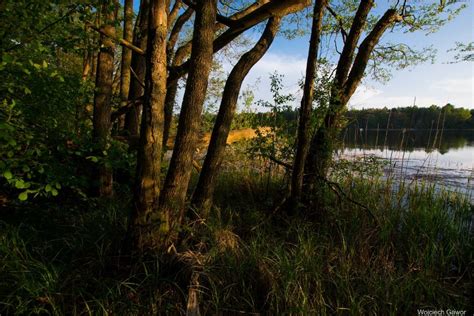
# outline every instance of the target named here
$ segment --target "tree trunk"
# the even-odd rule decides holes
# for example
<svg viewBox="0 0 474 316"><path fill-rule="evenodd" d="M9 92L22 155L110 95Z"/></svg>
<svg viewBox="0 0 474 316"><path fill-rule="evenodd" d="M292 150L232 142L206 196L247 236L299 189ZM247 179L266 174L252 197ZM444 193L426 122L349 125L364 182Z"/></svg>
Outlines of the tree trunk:
<svg viewBox="0 0 474 316"><path fill-rule="evenodd" d="M124 46L122 46L121 74L120 81L120 93L121 107L126 106L128 102L129 93L131 77L130 66L131 68L132 51ZM124 18L123 39L129 42L132 42L133 32L133 0L124 0ZM122 128L121 124L119 124L119 128Z"/></svg>
<svg viewBox="0 0 474 316"><path fill-rule="evenodd" d="M175 239L183 214L185 200L192 169L193 156L197 145L202 110L208 83L208 79L212 64L214 31L214 25L216 20L217 0L202 0L197 5L192 44L192 49L190 61L191 65L187 80L186 88L180 116L178 129L173 153L160 200L161 233L165 234L164 247Z"/></svg>
<svg viewBox="0 0 474 316"><path fill-rule="evenodd" d="M234 14L235 20L232 17L228 19L233 21L233 27L229 28L215 39L213 43L213 53L217 52L223 48L244 32L254 26L268 19L272 16L282 16L302 10L312 2L309 0L288 0L284 1L263 1L255 6L252 5L241 12L246 12L246 15ZM191 66L190 59L179 66L170 68L169 81L168 79L169 84L176 81L189 71ZM177 55L182 49L185 53L189 50L189 46L185 44L177 50Z"/></svg>
<svg viewBox="0 0 474 316"><path fill-rule="evenodd" d="M167 66L166 59L167 15L167 1L153 0L149 11L149 29L146 61L147 65L146 70L145 96L144 100L137 162L135 202L135 207L131 222L131 236L136 249L141 251L158 247L160 243L160 237L162 217L157 211L160 183L160 178L164 104L166 92L166 82Z"/></svg>
<svg viewBox="0 0 474 316"><path fill-rule="evenodd" d="M315 80L319 45L322 31L322 21L325 8L327 4L327 0L316 0L314 8L312 26L308 56L306 68L306 72L303 95L301 103L297 142L297 148L293 167L290 192L290 205L296 209L300 202L302 192L304 169L305 162L308 154L311 139L310 130L311 117L314 94L314 84Z"/></svg>
<svg viewBox="0 0 474 316"><path fill-rule="evenodd" d="M373 50L388 27L401 20L401 18L395 9L389 9L384 14L377 22L372 29L359 46L359 49L352 63L352 57L344 57L344 48L339 61L336 71L335 81L332 88L328 112L326 114L323 123L314 134L306 164L307 166L305 173L307 173L306 190L309 197L319 185L325 185L321 182L317 184L318 180L326 177L332 161L333 150L342 126L340 121L340 117L344 111L347 104L357 87L360 83ZM357 43L362 30L353 30L353 28L363 28L365 24L355 20L353 24L345 45L350 45L350 50L354 51L355 47L352 43ZM363 1L360 6L371 4L363 10L359 7L356 18L361 10L366 19L372 5L372 1ZM346 55L353 56L353 52ZM356 34L351 38L352 33ZM343 56L345 61L342 62Z"/></svg>
<svg viewBox="0 0 474 316"><path fill-rule="evenodd" d="M176 56L173 54L175 47L177 40L178 42L179 35L184 25L190 18L194 12L193 8L188 8L184 13L177 18L176 22L173 27L170 34L169 39L167 46L167 61L169 66L173 66L180 65L183 61L185 57L184 53ZM178 82L176 81L168 85L167 95L166 96L164 113L165 117L164 125L163 140L163 152L167 151L167 143L170 133L171 126L173 115L173 110L178 89Z"/></svg>
<svg viewBox="0 0 474 316"><path fill-rule="evenodd" d="M144 88L142 85L145 81L146 63L145 56L132 51L131 68L134 72L134 75L131 75L128 99L130 102L139 98L144 95ZM138 17L134 32L133 44L141 49L145 50L147 45L148 19L149 13L149 0L141 0ZM142 106L138 105L131 108L125 115L125 124L124 128L129 136L138 136L139 132L139 127L141 107Z"/></svg>
<svg viewBox="0 0 474 316"><path fill-rule="evenodd" d="M261 37L254 47L242 56L231 72L225 85L221 103L211 137L206 157L202 168L197 186L193 196L192 204L199 210L204 218L206 218L212 204L212 198L219 169L223 159L227 138L229 133L232 120L234 116L242 83L248 73L251 69L263 56L270 46L278 30L281 18L279 17L271 17Z"/></svg>
<svg viewBox="0 0 474 316"><path fill-rule="evenodd" d="M111 39L105 36L101 35L100 40L100 51L98 55L96 77L96 88L94 93L93 126L93 134L94 140L101 155L103 151L107 151L108 140L110 136L111 122L111 101L113 85L114 57L115 44ZM101 164L99 172L99 195L105 197L113 195L113 181L111 168L105 164ZM113 25L115 17L114 11L104 4L103 10L105 25L102 27L112 34L115 34L115 28Z"/></svg>

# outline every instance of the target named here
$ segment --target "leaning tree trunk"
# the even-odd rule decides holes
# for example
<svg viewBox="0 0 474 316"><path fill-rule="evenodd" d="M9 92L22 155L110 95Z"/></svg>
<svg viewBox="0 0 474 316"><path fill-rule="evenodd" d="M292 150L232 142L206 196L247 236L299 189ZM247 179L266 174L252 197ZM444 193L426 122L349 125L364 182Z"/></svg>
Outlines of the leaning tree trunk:
<svg viewBox="0 0 474 316"><path fill-rule="evenodd" d="M113 85L114 57L115 44L111 38L101 35L100 40L100 50L97 61L96 80L94 96L93 121L93 137L99 153L106 151L110 135L111 123L111 101ZM111 168L104 163L100 167L98 174L99 178L99 195L105 197L113 195L113 178ZM109 34L115 34L115 28L113 25L115 17L114 10L112 10L105 4L103 8L105 23L103 27Z"/></svg>
<svg viewBox="0 0 474 316"><path fill-rule="evenodd" d="M389 9L384 14L377 22L372 29L359 46L359 49L352 63L352 56L360 35L363 32L358 28L363 28L364 24L358 25L353 33L354 23L345 44L350 46L352 53L344 54L344 48L336 71L335 80L333 84L328 112L326 114L323 123L314 134L306 164L308 177L306 186L309 196L316 189L318 181L323 181L327 176L332 160L334 145L339 135L342 125L340 118L345 109L348 102L362 79L370 57L375 47L386 30L395 22L399 22L401 18L395 9ZM372 1L364 1L361 6L368 2L370 6L366 11L365 20L372 5ZM356 34L351 38L352 33Z"/></svg>
<svg viewBox="0 0 474 316"><path fill-rule="evenodd" d="M183 214L185 200L191 174L193 157L197 144L202 110L208 83L208 79L212 64L214 31L214 24L216 20L217 0L202 0L197 4L191 55L190 60L190 67L180 115L178 129L173 153L160 200L160 206L161 232L164 239L162 245L166 246L175 239Z"/></svg>
<svg viewBox="0 0 474 316"><path fill-rule="evenodd" d="M135 202L135 207L132 217L130 234L136 250L141 251L158 247L159 243L161 216L157 211L160 183L160 178L164 104L166 92L166 82L167 66L166 59L167 15L167 1L153 0L150 7L148 40L146 61L147 65L146 72L145 97L144 101L137 162Z"/></svg>
<svg viewBox="0 0 474 316"><path fill-rule="evenodd" d="M122 52L120 86L120 93L121 107L127 106L129 94L130 85L131 77L130 66L131 68L132 51L124 46L123 45ZM132 42L133 32L133 0L124 0L124 18L123 39L129 42ZM123 123L123 119L121 117L118 121ZM123 125L119 123L119 128L123 128Z"/></svg>
<svg viewBox="0 0 474 316"><path fill-rule="evenodd" d="M144 92L144 87L146 67L146 61L144 56L133 51L131 61L131 68L134 72L131 76L128 100L132 102L143 96ZM148 21L150 0L141 0L138 17L134 32L133 40L133 44L143 50L145 50L147 46ZM140 112L142 107L139 104L131 108L125 115L125 124L124 128L128 135L132 137L137 137L139 133Z"/></svg>
<svg viewBox="0 0 474 316"><path fill-rule="evenodd" d="M327 0L316 0L314 8L312 26L308 56L306 68L306 72L303 95L301 103L300 114L297 138L297 147L293 167L290 192L290 206L296 209L299 205L302 193L304 170L305 163L308 153L311 139L310 126L311 121L312 105L314 97L314 84L316 76L316 71L319 45L322 32L322 21L325 8L327 4Z"/></svg>
<svg viewBox="0 0 474 316"><path fill-rule="evenodd" d="M206 157L202 168L197 186L192 199L192 205L201 212L201 216L206 218L212 204L212 198L215 186L216 177L223 159L227 138L229 133L232 120L234 116L242 83L248 73L251 69L263 56L270 46L279 28L281 17L271 17L261 37L255 46L249 51L242 56L231 72L226 82L221 103L211 137Z"/></svg>
<svg viewBox="0 0 474 316"><path fill-rule="evenodd" d="M186 56L183 52L179 54L175 55L173 53L181 31L183 26L190 18L193 15L194 11L192 8L188 8L185 12L178 17L170 33L168 42L167 47L167 60L168 66L176 66L181 64ZM167 151L167 142L169 138L171 126L173 115L173 110L178 89L178 82L169 83L165 102L164 115L165 119L164 123L163 140L163 152Z"/></svg>

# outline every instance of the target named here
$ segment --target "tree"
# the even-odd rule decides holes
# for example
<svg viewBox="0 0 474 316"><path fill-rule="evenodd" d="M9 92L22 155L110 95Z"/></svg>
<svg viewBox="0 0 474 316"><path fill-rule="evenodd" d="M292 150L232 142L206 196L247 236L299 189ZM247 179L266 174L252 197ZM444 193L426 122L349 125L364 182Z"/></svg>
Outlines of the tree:
<svg viewBox="0 0 474 316"><path fill-rule="evenodd" d="M212 64L214 32L214 24L216 20L217 8L217 0L204 0L196 6L196 16L194 26L192 46L190 61L190 69L187 80L179 121L178 130L172 157L161 195L158 215L160 228L161 246L166 245L176 238L177 230L183 216L185 198L191 174L193 157L197 145L200 119L208 82L208 78Z"/></svg>
<svg viewBox="0 0 474 316"><path fill-rule="evenodd" d="M127 106L129 98L129 93L131 81L131 73L130 69L132 60L132 51L126 47L122 47L121 73L120 82L120 91L121 107ZM124 0L124 11L123 34L123 39L132 43L133 39L133 0Z"/></svg>
<svg viewBox="0 0 474 316"><path fill-rule="evenodd" d="M316 0L314 6L312 26L307 63L306 66L306 73L304 85L303 96L301 102L296 153L292 171L290 205L296 207L300 202L302 192L304 168L305 163L309 150L311 133L310 132L311 114L314 95L314 88L317 66L318 51L322 30L322 21L327 1L323 0Z"/></svg>
<svg viewBox="0 0 474 316"><path fill-rule="evenodd" d="M94 99L93 126L93 136L99 153L106 152L110 135L111 123L111 105L114 63L115 42L109 37L101 34L100 41L100 51L98 55ZM99 195L105 197L113 195L113 176L111 168L105 162L100 166L99 175ZM105 31L113 36L115 32L114 24L116 19L115 8L116 3L111 1L104 1L101 8L104 21L104 26L102 27Z"/></svg>
<svg viewBox="0 0 474 316"><path fill-rule="evenodd" d="M227 139L235 112L238 99L242 83L248 73L251 69L263 56L270 46L277 32L281 18L279 17L272 17L268 22L266 27L261 37L254 47L242 56L232 70L227 80L225 85L221 103L214 126L207 152L196 189L193 195L192 205L201 211L203 217L206 218L212 203L212 196L215 186L216 177L219 169L222 162Z"/></svg>
<svg viewBox="0 0 474 316"><path fill-rule="evenodd" d="M168 24L168 9L166 1L152 0L149 9L148 43L146 53L146 73L145 90L140 135L140 142L138 152L135 190L135 208L132 213L133 239L136 248L140 249L153 248L160 243L160 233L156 231L154 223L162 218L156 218L156 211L160 190L161 158L164 116L164 105L166 93L166 76L167 72L166 53L166 48Z"/></svg>
<svg viewBox="0 0 474 316"><path fill-rule="evenodd" d="M142 102L137 103L138 100L144 96L144 88L146 64L145 56L135 51L132 51L130 70L131 76L128 98L128 102L134 104L128 110L125 115L124 129L129 137L138 137L139 133L140 115ZM147 46L148 30L148 21L150 0L141 0L137 19L133 33L133 45L145 51Z"/></svg>
<svg viewBox="0 0 474 316"><path fill-rule="evenodd" d="M314 194L315 190L325 186L324 180L328 173L337 136L340 129L344 124L341 118L348 102L360 83L367 69L368 64L383 34L390 28L394 28L398 25L402 31L409 32L420 30L425 30L429 33L434 32L466 6L462 5L453 9L448 8L448 5L440 7L429 4L422 4L407 6L406 2L398 3L387 9L381 17L374 19L369 14L374 4L373 0L361 1L353 18L349 32L345 32L342 25L340 27L343 34L344 45L338 60L331 88L329 106L324 116L322 124L318 126L311 140L310 152L305 165L306 169L306 177L304 186L308 197ZM359 43L359 38L366 32L365 38ZM448 4L452 7L455 2ZM385 50L391 50L388 46ZM445 16L440 15L445 12ZM402 55L407 52L403 51Z"/></svg>

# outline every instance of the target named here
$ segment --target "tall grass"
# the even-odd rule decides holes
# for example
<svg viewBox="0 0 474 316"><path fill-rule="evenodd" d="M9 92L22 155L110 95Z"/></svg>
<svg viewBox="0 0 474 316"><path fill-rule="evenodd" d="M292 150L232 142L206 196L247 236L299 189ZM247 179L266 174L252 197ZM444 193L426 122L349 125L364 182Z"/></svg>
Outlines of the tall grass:
<svg viewBox="0 0 474 316"><path fill-rule="evenodd" d="M265 161L252 160L252 168L244 168L241 157L229 162L219 179L216 194L216 204L209 219L205 221L198 237L199 245L194 245L176 261L170 262L158 257L148 257L133 261L122 260L121 245L127 226L127 216L130 205L127 193L115 201L102 202L93 200L82 206L46 204L39 206L13 209L7 214L2 211L0 237L0 313L11 315L38 314L65 315L132 315L185 314L190 273L180 260L194 260L199 274L198 297L202 314L276 314L318 315L349 314L388 315L415 314L417 309L473 309L469 294L474 290L473 270L474 262L473 223L474 209L467 199L452 193L439 191L426 184L395 186L390 181L364 170L367 177L356 176L353 172L335 174L334 179L349 199L331 193L323 214L317 220L300 215L289 217L281 211L275 212L275 206L284 186L285 174L273 178L267 189L267 176L259 170L267 170ZM352 199L367 208L353 204Z"/></svg>

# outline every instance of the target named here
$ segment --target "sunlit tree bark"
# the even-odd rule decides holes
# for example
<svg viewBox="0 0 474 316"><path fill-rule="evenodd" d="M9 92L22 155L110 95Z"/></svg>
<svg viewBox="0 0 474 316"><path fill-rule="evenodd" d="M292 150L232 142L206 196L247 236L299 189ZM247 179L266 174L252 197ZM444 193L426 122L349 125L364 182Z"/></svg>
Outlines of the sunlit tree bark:
<svg viewBox="0 0 474 316"><path fill-rule="evenodd" d="M164 104L166 93L166 77L167 71L166 54L167 32L167 1L154 0L150 3L149 16L149 26L146 62L146 69L145 92L137 162L135 202L135 208L132 216L131 235L136 248L143 250L157 247L160 242L160 229L159 224L162 220L161 213L157 212L160 189L160 176L164 113Z"/></svg>
<svg viewBox="0 0 474 316"><path fill-rule="evenodd" d="M212 204L212 197L216 183L216 177L223 159L227 139L235 112L242 83L246 76L254 65L262 58L270 46L278 30L281 18L279 17L272 17L268 22L266 27L261 37L253 48L242 56L232 70L226 82L222 97L221 103L213 130L206 156L200 175L196 189L193 196L192 205L201 211L202 216L205 218Z"/></svg>

